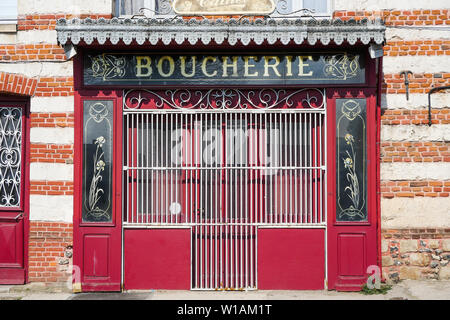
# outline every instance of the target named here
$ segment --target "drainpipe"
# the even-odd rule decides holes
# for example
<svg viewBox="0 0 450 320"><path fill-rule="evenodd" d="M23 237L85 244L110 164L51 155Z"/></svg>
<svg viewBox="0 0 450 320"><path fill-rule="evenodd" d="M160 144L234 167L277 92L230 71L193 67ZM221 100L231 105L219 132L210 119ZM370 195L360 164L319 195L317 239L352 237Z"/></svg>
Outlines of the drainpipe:
<svg viewBox="0 0 450 320"><path fill-rule="evenodd" d="M383 77L383 59L381 56L378 60L377 97L376 110L376 126L377 124L376 143L377 149L376 154L377 158L376 165L376 196L377 228L377 240L378 248L377 259L377 263L380 269L381 281L385 282L382 270L382 258L381 244L382 240L381 235L381 202L380 181L381 177L380 166L380 155L381 133L381 96Z"/></svg>

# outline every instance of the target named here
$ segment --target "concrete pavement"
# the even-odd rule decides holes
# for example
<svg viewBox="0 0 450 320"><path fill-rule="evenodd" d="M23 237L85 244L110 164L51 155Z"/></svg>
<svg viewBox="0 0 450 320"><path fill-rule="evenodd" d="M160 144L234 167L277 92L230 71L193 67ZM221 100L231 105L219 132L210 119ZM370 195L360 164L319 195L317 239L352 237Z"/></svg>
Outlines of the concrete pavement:
<svg viewBox="0 0 450 320"><path fill-rule="evenodd" d="M393 285L392 289L385 294L367 295L357 292L341 292L324 290L314 291L291 291L283 290L279 291L263 290L240 292L220 291L176 291L160 290L138 291L129 291L121 293L82 293L74 294L70 292L64 287L47 287L43 284L32 283L20 286L14 286L0 285L0 300L450 300L450 281L422 280L404 280L399 283Z"/></svg>

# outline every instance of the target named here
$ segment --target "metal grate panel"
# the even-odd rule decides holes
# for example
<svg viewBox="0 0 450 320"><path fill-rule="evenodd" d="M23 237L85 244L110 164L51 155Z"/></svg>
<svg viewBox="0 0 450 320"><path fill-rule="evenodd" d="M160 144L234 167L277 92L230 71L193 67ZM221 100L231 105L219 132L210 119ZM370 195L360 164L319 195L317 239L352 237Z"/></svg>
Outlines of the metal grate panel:
<svg viewBox="0 0 450 320"><path fill-rule="evenodd" d="M124 109L124 182L124 227L187 227L191 228L192 266L192 289L245 289L256 288L257 279L256 262L257 227L326 227L325 195L326 185L325 125L325 109L324 100L319 108L228 109L224 110L204 109L192 110L148 108Z"/></svg>

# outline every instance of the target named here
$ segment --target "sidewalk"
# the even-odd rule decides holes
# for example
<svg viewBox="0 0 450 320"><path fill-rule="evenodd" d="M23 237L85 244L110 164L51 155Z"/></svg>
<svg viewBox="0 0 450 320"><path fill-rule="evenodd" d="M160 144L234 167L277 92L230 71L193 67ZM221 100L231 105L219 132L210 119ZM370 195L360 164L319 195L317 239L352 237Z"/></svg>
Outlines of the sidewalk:
<svg viewBox="0 0 450 320"><path fill-rule="evenodd" d="M122 293L83 293L75 294L68 292L68 288L46 288L44 284L34 283L18 286L0 285L0 300L406 300L450 300L450 281L444 281L428 280L424 281L414 280L405 280L395 285L384 295L380 294L374 295L366 295L356 292L340 292L323 290L317 291L258 291L236 292L196 291L167 291L163 290L147 291L130 291Z"/></svg>

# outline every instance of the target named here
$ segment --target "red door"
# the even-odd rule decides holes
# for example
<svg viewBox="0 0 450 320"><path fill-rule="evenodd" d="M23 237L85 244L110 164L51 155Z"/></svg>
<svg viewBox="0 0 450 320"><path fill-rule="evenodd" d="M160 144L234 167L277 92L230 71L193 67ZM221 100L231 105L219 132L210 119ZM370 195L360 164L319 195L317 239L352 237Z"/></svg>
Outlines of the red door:
<svg viewBox="0 0 450 320"><path fill-rule="evenodd" d="M377 224L378 220L376 186L377 177L376 138L376 101L375 90L344 90L328 91L327 100L328 122L328 138L330 142L328 149L328 160L329 166L328 179L328 289L347 290L360 290L367 279L369 266L377 266Z"/></svg>
<svg viewBox="0 0 450 320"><path fill-rule="evenodd" d="M113 90L105 93L101 91L81 91L76 95L75 124L75 147L74 185L76 189L74 200L74 291L121 291L121 204L120 200L121 184L121 175L114 172L121 169L121 120L117 121L121 116L121 108L120 99Z"/></svg>
<svg viewBox="0 0 450 320"><path fill-rule="evenodd" d="M24 167L25 165L27 133L26 126L26 102L11 101L9 102L4 101L0 103L0 284L25 284L26 278L24 252L24 236L25 232L24 223L24 219L27 214L28 203L27 202L25 182L28 180L25 176L27 172Z"/></svg>

